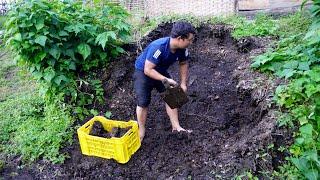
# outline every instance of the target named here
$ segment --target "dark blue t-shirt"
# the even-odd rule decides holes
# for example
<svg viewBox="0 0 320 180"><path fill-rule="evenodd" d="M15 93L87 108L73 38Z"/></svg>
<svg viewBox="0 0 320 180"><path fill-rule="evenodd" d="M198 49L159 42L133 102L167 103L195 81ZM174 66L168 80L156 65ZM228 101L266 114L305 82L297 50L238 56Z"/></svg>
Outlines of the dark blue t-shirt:
<svg viewBox="0 0 320 180"><path fill-rule="evenodd" d="M179 49L174 53L173 54L170 50L170 37L165 37L154 41L149 44L135 62L135 68L139 70L144 71L144 69L145 61L148 60L156 65L155 70L159 72L159 73L163 73L166 72L170 65L177 61L182 62L187 60L188 56L188 50L186 49Z"/></svg>

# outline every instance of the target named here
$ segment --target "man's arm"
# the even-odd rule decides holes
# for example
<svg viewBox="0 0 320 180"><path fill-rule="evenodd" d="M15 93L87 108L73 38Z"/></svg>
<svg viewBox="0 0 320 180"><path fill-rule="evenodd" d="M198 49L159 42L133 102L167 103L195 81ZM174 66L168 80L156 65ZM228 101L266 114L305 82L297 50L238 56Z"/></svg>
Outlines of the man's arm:
<svg viewBox="0 0 320 180"><path fill-rule="evenodd" d="M154 69L156 66L156 65L148 60L145 61L144 73L151 78L157 80L161 81L165 79L166 77L162 75Z"/></svg>
<svg viewBox="0 0 320 180"><path fill-rule="evenodd" d="M167 78L166 77L162 75L154 69L156 66L156 65L148 60L146 60L145 63L144 69L144 73L151 78L156 80L163 81L165 79L167 79L169 83L170 84L174 85L177 84L174 80Z"/></svg>
<svg viewBox="0 0 320 180"><path fill-rule="evenodd" d="M179 63L180 71L181 84L181 88L186 92L187 88L187 84L188 70L188 65L187 61L184 61Z"/></svg>

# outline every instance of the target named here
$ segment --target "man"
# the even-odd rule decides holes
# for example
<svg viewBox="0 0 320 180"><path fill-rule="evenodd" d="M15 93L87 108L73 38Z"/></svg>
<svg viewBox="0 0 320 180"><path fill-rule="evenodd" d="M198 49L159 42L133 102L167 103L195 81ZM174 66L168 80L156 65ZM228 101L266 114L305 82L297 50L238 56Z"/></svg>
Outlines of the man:
<svg viewBox="0 0 320 180"><path fill-rule="evenodd" d="M170 85L177 85L177 82L171 78L167 71L170 65L177 61L179 62L180 74L181 82L180 86L186 93L187 89L188 63L187 64L188 52L187 47L193 42L195 31L194 27L190 23L184 22L176 22L173 26L170 37L161 38L150 43L136 60L135 64L134 83L134 87L137 98L137 106L136 111L139 128L139 132L141 143L145 134L145 125L147 117L148 106L151 100L151 92L155 87L159 93L164 92L165 88L162 82L167 80ZM171 109L166 103L166 110L172 126L172 131L182 131L191 132L191 130L186 130L180 126L178 118L178 109Z"/></svg>

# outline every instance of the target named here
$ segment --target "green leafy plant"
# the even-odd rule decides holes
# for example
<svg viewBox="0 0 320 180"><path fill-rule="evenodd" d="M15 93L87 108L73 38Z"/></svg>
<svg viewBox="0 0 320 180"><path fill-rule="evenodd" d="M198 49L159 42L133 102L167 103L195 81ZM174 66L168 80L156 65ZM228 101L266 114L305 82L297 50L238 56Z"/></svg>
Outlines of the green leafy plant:
<svg viewBox="0 0 320 180"><path fill-rule="evenodd" d="M67 106L59 101L55 100L55 102L44 106L42 116L38 116L28 117L19 127L16 132L14 137L9 141L17 148L12 149L12 153L17 153L22 155L25 161L32 161L38 159L40 156L54 163L58 163L63 162L66 155L59 152L60 149L67 143L71 144L72 140L72 136L74 132L71 127L73 120L68 112Z"/></svg>
<svg viewBox="0 0 320 180"><path fill-rule="evenodd" d="M320 68L319 63L320 55L319 51L320 47L319 28L320 30L320 0L314 0L311 10L313 21L307 32L302 32L296 35L292 35L281 40L276 48L271 50L266 53L255 58L252 67L261 71L276 74L274 75L288 79L288 84L277 87L275 94L275 100L284 112L280 117L279 122L280 126L288 125L292 126L298 126L298 131L294 134L295 142L289 149L292 157L287 157L288 163L281 166L279 171L274 175L289 178L296 178L300 179L302 177L315 180L319 178L320 163L319 158L320 140L319 136L320 128L319 124L320 120L320 88L319 84L320 80Z"/></svg>
<svg viewBox="0 0 320 180"><path fill-rule="evenodd" d="M13 155L21 155L23 160L28 163L38 159L41 157L54 163L63 162L66 155L59 152L62 147L67 145L72 142L72 137L74 130L70 127L73 123L73 119L70 114L70 107L63 103L57 98L53 103L49 104L45 103L43 99L36 93L31 93L23 96L19 96L13 99L9 99L2 103L0 103L0 119L1 117L0 126L1 130L0 135L0 146L1 152Z"/></svg>
<svg viewBox="0 0 320 180"><path fill-rule="evenodd" d="M102 82L99 80L92 80L90 79L87 81L80 79L78 80L79 84L77 91L82 93L78 93L78 97L77 98L78 100L75 105L76 106L75 110L75 114L81 119L85 118L85 116L93 115L97 115L99 113L95 109L97 105L97 104L105 102L104 101L104 90L102 86ZM90 110L86 107L91 106L92 110L91 108Z"/></svg>
<svg viewBox="0 0 320 180"><path fill-rule="evenodd" d="M45 99L41 98L37 93L20 95L13 98L8 98L0 106L1 119L0 124L0 148L2 153L21 155L25 162L30 162L41 157L55 163L62 162L67 155L59 153L60 148L71 142L74 130L71 126L75 117L71 118L70 108L74 108L72 115L78 115L79 119L92 114L97 115L96 105L104 101L102 82L95 77L94 73L95 69L107 66L110 60L125 51L120 46L129 39L131 26L125 21L128 15L124 9L114 4L106 3L102 6L93 7L84 5L78 1L60 1L28 0L17 3L8 14L5 25L6 29L5 36L7 45L11 48L16 61L22 68L27 68L32 75L41 84L34 89L41 92Z"/></svg>
<svg viewBox="0 0 320 180"><path fill-rule="evenodd" d="M63 93L72 102L81 101L78 103L83 104L84 93L78 91L78 83L82 74L89 73L95 68L107 66L108 62L113 58L124 52L121 45L128 40L130 27L126 20L128 16L127 12L119 6L107 3L103 7L99 6L97 7L83 6L81 2L53 0L55 1L34 0L32 1L23 1L17 4L8 14L8 20L6 23L6 36L8 45L17 53L16 59L19 64L26 65L34 77L41 82L41 87L40 92L45 95L46 99L52 100L58 94ZM101 91L97 91L97 96L101 96Z"/></svg>

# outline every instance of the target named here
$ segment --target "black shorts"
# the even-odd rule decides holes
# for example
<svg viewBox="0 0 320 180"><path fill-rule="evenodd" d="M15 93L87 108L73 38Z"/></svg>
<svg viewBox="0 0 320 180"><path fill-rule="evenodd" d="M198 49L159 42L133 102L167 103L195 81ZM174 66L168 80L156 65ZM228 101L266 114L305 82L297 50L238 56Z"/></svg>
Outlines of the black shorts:
<svg viewBox="0 0 320 180"><path fill-rule="evenodd" d="M149 103L150 105L151 97L151 92L154 88L158 90L157 91L161 93L165 91L165 88L161 81L155 80L145 75L144 72L136 69L133 76L134 84L134 89L136 94L137 100L137 105L141 107L148 107ZM168 78L171 78L169 74L170 73L164 72L166 73L160 73L164 76Z"/></svg>

